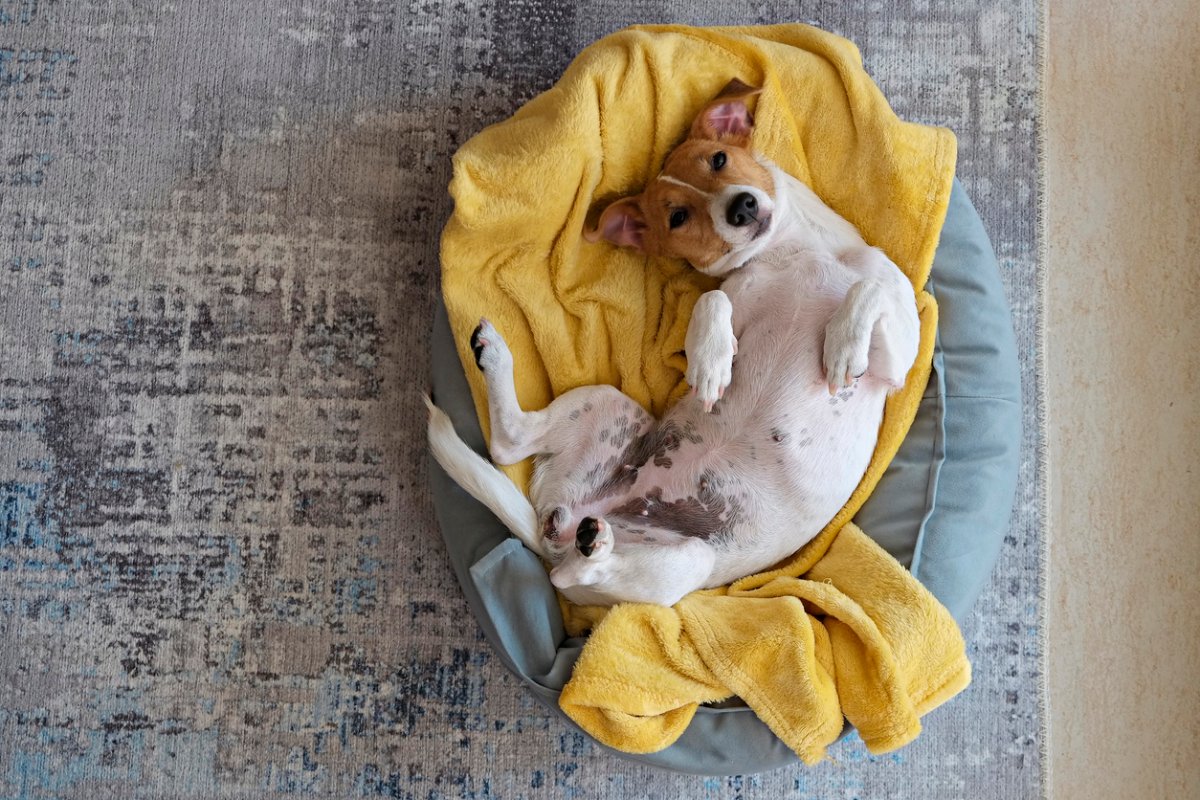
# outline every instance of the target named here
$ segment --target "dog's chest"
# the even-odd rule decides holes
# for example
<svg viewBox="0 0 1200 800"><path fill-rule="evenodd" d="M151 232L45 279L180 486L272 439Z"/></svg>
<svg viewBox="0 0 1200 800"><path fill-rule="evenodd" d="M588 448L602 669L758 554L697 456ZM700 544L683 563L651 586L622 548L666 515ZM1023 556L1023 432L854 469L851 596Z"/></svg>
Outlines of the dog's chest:
<svg viewBox="0 0 1200 800"><path fill-rule="evenodd" d="M781 247L764 254L725 281L721 288L729 297L734 310L733 327L739 342L739 353L735 365L734 388L754 394L757 402L796 403L824 384L821 357L825 329L857 277L831 254L821 250Z"/></svg>
<svg viewBox="0 0 1200 800"><path fill-rule="evenodd" d="M887 389L869 376L830 396L821 361L826 326L858 277L827 252L801 249L774 251L726 281L721 288L729 294L734 310L734 330L740 342L731 385L710 415L692 406L678 406L674 412L692 422L700 442L679 455L713 463L706 467L723 472L757 498L753 504L769 516L777 509L789 514L810 512L823 523L845 500L846 486L853 487L866 467L873 449Z"/></svg>

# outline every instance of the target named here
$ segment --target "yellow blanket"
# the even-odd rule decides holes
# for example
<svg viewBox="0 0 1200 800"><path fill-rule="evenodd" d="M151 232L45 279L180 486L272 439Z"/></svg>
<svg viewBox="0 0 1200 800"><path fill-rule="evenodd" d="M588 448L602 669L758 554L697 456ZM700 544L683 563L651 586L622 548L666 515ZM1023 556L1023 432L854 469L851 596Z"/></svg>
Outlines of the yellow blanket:
<svg viewBox="0 0 1200 800"><path fill-rule="evenodd" d="M484 387L467 344L471 329L486 314L504 334L515 356L517 393L524 408L540 408L572 387L603 383L615 385L658 415L685 392L683 342L692 304L715 284L684 265L584 242L581 231L607 200L639 191L682 137L697 111L733 77L764 89L755 109L754 147L812 188L900 266L914 283L922 325L921 352L904 388L889 400L870 469L847 505L816 539L784 565L717 590L692 594L671 609L629 604L610 610L563 606L569 632L593 631L560 700L564 711L603 743L632 753L661 750L680 736L699 704L738 695L806 762L818 761L848 718L876 753L900 746L918 734L920 716L967 686L969 671L960 634L947 612L913 577L849 521L873 489L909 428L929 375L937 307L923 290L947 206L954 168L955 142L950 131L900 122L864 71L852 43L806 25L749 28L643 27L619 32L585 49L555 86L527 104L509 120L482 131L456 153L451 191L456 207L442 237L443 291L451 323L486 435L488 424ZM511 478L527 486L531 464L507 469Z"/></svg>

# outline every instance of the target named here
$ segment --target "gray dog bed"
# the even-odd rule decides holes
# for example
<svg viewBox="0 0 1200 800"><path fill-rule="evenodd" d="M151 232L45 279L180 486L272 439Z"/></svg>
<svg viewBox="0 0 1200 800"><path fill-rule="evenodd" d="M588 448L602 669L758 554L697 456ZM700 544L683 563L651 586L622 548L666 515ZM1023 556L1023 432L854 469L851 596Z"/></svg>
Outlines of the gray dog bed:
<svg viewBox="0 0 1200 800"><path fill-rule="evenodd" d="M930 380L910 432L872 495L854 520L913 573L958 619L966 614L989 579L1007 529L1017 478L1021 432L1021 397L1015 340L994 254L979 217L961 185L956 180L928 284L939 305L939 327ZM566 636L553 589L537 556L523 547L486 509L453 483L431 459L431 488L440 525L453 566L470 605L497 654L538 699L574 726L559 710L558 698L585 640ZM735 702L718 708L700 707L685 733L671 746L656 753L623 757L682 772L711 775L753 773L799 762L797 757L746 707ZM433 390L436 403L447 412L467 444L487 455L461 362L454 347L444 308L439 308L433 333Z"/></svg>

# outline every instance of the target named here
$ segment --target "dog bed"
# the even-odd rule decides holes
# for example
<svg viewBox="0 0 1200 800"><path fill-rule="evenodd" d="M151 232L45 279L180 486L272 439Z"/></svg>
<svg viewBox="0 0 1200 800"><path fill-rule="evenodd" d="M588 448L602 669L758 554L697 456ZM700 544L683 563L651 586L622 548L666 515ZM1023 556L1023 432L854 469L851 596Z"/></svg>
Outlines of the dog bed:
<svg viewBox="0 0 1200 800"><path fill-rule="evenodd" d="M909 434L856 521L901 562L955 615L963 615L986 580L1003 537L1015 485L1020 400L1013 338L994 259L977 216L959 185L954 186L927 288L939 300L941 325L934 351L932 374ZM582 640L567 638L557 600L540 562L435 467L431 477L436 508L451 558L468 600L502 661L521 677L538 698L558 712L558 696L582 647ZM635 757L642 761L687 772L718 774L760 771L796 761L796 756L748 709L733 702L718 708L700 707L681 736L668 748ZM438 317L433 340L434 396L470 445L484 451L476 413L444 311Z"/></svg>

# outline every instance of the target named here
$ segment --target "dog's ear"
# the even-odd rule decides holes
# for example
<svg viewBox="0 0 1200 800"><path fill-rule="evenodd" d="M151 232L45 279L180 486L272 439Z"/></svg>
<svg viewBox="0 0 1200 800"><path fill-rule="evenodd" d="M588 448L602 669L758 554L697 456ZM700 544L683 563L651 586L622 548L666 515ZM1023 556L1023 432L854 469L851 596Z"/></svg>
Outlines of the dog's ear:
<svg viewBox="0 0 1200 800"><path fill-rule="evenodd" d="M620 246L643 250L643 235L646 228L646 223L639 204L640 196L633 196L616 201L605 208L600 217L596 229L585 233L585 239L590 242L596 242L603 239Z"/></svg>
<svg viewBox="0 0 1200 800"><path fill-rule="evenodd" d="M747 107L746 100L760 93L763 89L749 86L735 78L708 105L697 117L691 128L690 137L728 142L736 146L743 147L749 144L750 136L753 126L753 118Z"/></svg>

